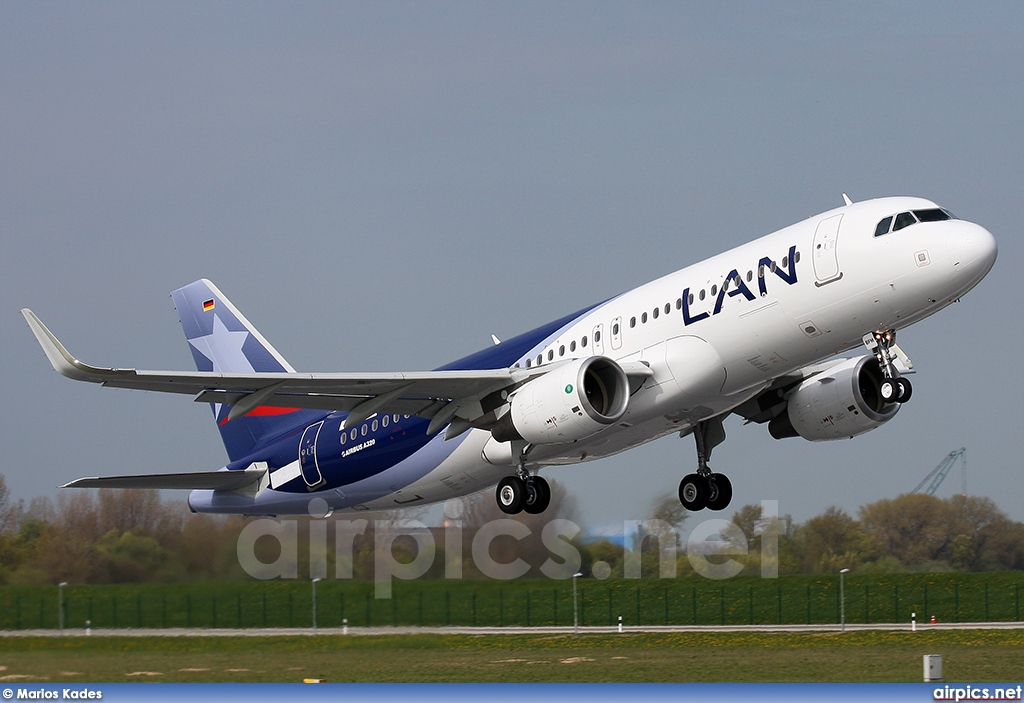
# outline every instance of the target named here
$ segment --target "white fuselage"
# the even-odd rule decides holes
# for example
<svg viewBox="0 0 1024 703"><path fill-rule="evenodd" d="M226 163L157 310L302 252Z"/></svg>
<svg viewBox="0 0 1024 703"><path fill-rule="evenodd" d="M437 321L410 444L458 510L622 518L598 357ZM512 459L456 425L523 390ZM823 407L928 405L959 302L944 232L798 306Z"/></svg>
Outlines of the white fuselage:
<svg viewBox="0 0 1024 703"><path fill-rule="evenodd" d="M991 267L995 254L994 238L983 227L960 220L923 222L876 238L874 230L882 218L904 211L938 207L921 198L887 198L852 204L815 216L621 294L576 319L520 359L520 366L552 363L597 353L621 362L646 361L654 373L630 399L627 412L619 422L591 438L568 444L536 446L529 455L534 465L568 464L605 457L666 435L691 429L697 422L727 412L767 387L775 378L840 353L860 347L863 334L876 330L901 329L942 309L976 285ZM487 431L474 430L437 468L394 494L432 502L486 488L510 472L509 464L491 465L480 456L491 435ZM735 269L753 300L732 280L719 306L722 283ZM369 509L395 506L392 495L366 505ZM792 285L784 277L795 273ZM765 257L775 264L761 265Z"/></svg>

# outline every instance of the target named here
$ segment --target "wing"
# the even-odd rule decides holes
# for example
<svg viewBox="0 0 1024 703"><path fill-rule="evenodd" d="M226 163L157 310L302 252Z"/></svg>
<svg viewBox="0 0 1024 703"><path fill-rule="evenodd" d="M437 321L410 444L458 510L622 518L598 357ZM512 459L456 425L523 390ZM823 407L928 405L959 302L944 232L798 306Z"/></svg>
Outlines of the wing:
<svg viewBox="0 0 1024 703"><path fill-rule="evenodd" d="M482 408L471 407L492 393L527 380L537 373L519 369L358 374L332 373L256 373L234 374L207 372L150 371L92 366L76 359L31 310L23 309L22 313L54 369L68 378L113 387L192 395L197 402L224 403L233 406L231 419L244 415L258 406L268 406L349 411L357 422L377 412L387 412L445 418L441 425L461 414L472 420L484 415ZM454 408L448 407L454 402L459 404Z"/></svg>
<svg viewBox="0 0 1024 703"><path fill-rule="evenodd" d="M68 378L112 387L192 395L197 402L223 403L232 406L228 420L240 417L260 406L348 411L351 423L359 422L378 412L417 415L431 419L428 434L450 424L447 436L454 436L472 427L486 427L497 420L506 404L503 391L509 391L533 378L558 367L559 363L531 369L509 368L471 371L455 370L403 373L350 374L340 373L252 373L234 374L206 372L145 371L91 366L75 359L30 309L23 309L22 313L54 369ZM621 365L635 385L651 374L651 370L641 363Z"/></svg>
<svg viewBox="0 0 1024 703"><path fill-rule="evenodd" d="M762 424L768 422L785 410L789 392L802 381L845 361L842 357L799 369L792 373L774 379L771 384L757 395L734 408L731 412L744 418L747 423L755 423Z"/></svg>

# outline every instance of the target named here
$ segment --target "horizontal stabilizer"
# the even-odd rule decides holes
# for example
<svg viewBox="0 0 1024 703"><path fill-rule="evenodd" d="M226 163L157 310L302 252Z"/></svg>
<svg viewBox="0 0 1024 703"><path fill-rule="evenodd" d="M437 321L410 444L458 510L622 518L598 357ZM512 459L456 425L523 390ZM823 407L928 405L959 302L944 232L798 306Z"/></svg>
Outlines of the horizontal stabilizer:
<svg viewBox="0 0 1024 703"><path fill-rule="evenodd" d="M198 490L239 490L259 481L268 472L265 464L258 468L251 467L244 470L195 472L97 477L84 477L65 484L61 488L105 488L128 489L175 489Z"/></svg>

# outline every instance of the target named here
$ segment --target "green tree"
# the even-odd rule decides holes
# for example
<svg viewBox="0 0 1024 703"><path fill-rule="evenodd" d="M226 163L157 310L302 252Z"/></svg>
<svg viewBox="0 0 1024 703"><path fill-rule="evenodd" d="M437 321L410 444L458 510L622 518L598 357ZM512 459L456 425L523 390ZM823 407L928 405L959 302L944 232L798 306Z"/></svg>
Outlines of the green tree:
<svg viewBox="0 0 1024 703"><path fill-rule="evenodd" d="M986 571L1004 569L1018 569L1024 562L1024 542L1020 539L1024 531L1024 525L1011 521L988 497L955 495L945 501L951 518L950 527L953 534L947 561L955 568L968 571Z"/></svg>
<svg viewBox="0 0 1024 703"><path fill-rule="evenodd" d="M843 568L856 568L877 555L877 549L871 538L861 530L860 524L844 511L835 506L830 506L824 513L809 520L798 530L798 537L802 571L813 573L834 573Z"/></svg>
<svg viewBox="0 0 1024 703"><path fill-rule="evenodd" d="M683 507L674 493L664 493L654 500L651 507L652 517L642 522L637 536L639 543L633 547L639 550L640 572L643 578L653 578L677 575L677 561L681 544L680 532L689 515L688 511ZM635 553L625 558L636 559Z"/></svg>
<svg viewBox="0 0 1024 703"><path fill-rule="evenodd" d="M949 568L955 538L963 531L957 524L959 518L948 502L927 494L904 494L892 499L884 499L861 507L859 511L860 521L864 530L877 546L879 557L892 557L911 570L940 570Z"/></svg>
<svg viewBox="0 0 1024 703"><path fill-rule="evenodd" d="M138 535L130 531L120 532L112 530L97 541L96 554L106 561L110 581L117 583L135 583L153 580L168 560L169 554L166 549L162 548L154 537L146 535Z"/></svg>

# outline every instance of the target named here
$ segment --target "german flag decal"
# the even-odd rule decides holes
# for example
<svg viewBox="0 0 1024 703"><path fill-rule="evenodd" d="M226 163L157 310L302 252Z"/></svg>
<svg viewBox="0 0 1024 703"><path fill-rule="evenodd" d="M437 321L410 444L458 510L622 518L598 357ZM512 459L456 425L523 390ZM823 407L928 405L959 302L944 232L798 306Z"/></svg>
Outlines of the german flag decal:
<svg viewBox="0 0 1024 703"><path fill-rule="evenodd" d="M215 305L215 299L210 299L203 302L203 311L208 312L214 309Z"/></svg>

